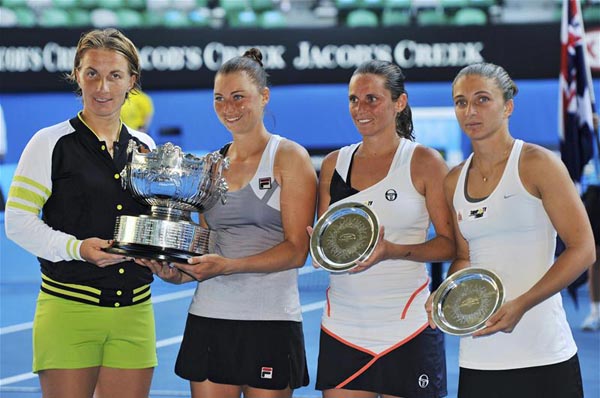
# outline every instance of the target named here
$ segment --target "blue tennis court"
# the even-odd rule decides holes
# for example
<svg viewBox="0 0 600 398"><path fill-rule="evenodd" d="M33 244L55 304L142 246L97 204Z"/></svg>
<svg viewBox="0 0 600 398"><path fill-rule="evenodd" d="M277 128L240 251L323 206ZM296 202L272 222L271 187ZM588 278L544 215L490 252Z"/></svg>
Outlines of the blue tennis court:
<svg viewBox="0 0 600 398"><path fill-rule="evenodd" d="M5 238L3 213L0 213L1 224L0 243L0 398L41 398L37 376L31 373L31 327L40 280L37 260ZM157 280L152 287L157 329L157 348L159 364L155 371L150 397L190 397L188 383L175 375L173 369L187 314L187 308L194 290L195 284L176 286ZM318 349L319 327L327 283L327 274L323 271L313 269L309 264L300 270L299 281L304 320L304 326L311 383L308 387L296 390L294 397L320 397L320 392L314 390L314 386ZM589 398L600 398L600 332L581 332L578 327L588 311L587 288L580 288L578 297L580 309L576 310L570 297L564 296L565 307L578 345L584 381L585 396ZM446 335L449 398L456 397L458 369L457 360L458 338Z"/></svg>

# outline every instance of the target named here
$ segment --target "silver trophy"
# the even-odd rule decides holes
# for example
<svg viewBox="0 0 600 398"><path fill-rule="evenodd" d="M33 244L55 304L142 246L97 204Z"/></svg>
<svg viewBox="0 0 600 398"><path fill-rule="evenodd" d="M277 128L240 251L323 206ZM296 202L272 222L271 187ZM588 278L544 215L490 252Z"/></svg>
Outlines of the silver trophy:
<svg viewBox="0 0 600 398"><path fill-rule="evenodd" d="M151 152L140 152L132 139L127 148L130 160L121 173L121 179L124 189L129 189L135 198L145 204L151 206L151 215L130 216L126 215L117 217L113 245L105 251L137 258L145 258L171 262L185 262L189 257L207 253L210 234L209 230L192 221L191 212L201 213L211 208L219 199L225 204L228 187L221 173L229 167L229 160L216 152L209 153L201 157L182 152L181 148L170 143L159 146Z"/></svg>

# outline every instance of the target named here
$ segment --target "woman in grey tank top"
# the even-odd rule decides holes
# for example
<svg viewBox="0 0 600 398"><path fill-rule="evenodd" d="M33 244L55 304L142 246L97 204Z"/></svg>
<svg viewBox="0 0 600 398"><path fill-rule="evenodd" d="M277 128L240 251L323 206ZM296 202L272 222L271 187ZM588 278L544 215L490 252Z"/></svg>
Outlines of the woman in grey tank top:
<svg viewBox="0 0 600 398"><path fill-rule="evenodd" d="M291 397L294 389L308 384L301 311L297 282L297 268L303 266L308 255L309 239L306 229L314 220L317 180L308 152L298 144L268 132L263 124L263 115L270 93L260 51L254 48L224 63L216 75L214 87L214 108L221 122L232 134L234 140L220 151L230 159L230 168L224 174L229 187L226 204L219 203L202 215L203 223L212 230L210 254L191 258L187 264L178 264L174 268L154 262L146 262L161 278L174 283L200 281L190 308L184 336L174 371L181 377L190 381L192 397Z"/></svg>

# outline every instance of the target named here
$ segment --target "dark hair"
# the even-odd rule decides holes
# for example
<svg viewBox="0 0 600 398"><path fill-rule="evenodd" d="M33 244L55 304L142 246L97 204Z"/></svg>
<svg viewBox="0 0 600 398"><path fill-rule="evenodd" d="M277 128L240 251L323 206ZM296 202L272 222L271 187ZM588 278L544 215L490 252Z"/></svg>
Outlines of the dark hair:
<svg viewBox="0 0 600 398"><path fill-rule="evenodd" d="M371 60L359 65L352 76L363 74L374 74L385 78L385 86L391 93L391 97L394 102L403 94L407 94L404 85L405 77L400 67L388 61L376 60ZM396 115L396 133L401 137L414 141L412 114L411 108L407 103L405 108L401 112Z"/></svg>
<svg viewBox="0 0 600 398"><path fill-rule="evenodd" d="M262 59L263 57L261 51L257 48L252 47L241 56L237 56L229 60L222 64L217 73L217 75L243 71L246 72L251 79L260 90L268 86L268 75L263 66Z"/></svg>
<svg viewBox="0 0 600 398"><path fill-rule="evenodd" d="M134 86L134 90L141 90L141 65L138 51L133 43L123 33L116 29L111 28L105 29L98 29L82 34L78 43L74 59L73 69L66 77L69 82L76 84L76 75L81 65L81 61L86 51L90 49L106 49L114 51L124 56L128 63L129 73L137 78ZM77 85L76 93L81 96L81 89Z"/></svg>
<svg viewBox="0 0 600 398"><path fill-rule="evenodd" d="M464 76L473 75L484 77L493 80L499 89L502 91L504 100L507 101L514 98L518 92L518 88L505 69L500 66L490 63L477 63L475 64L469 65L460 70L456 76L452 84L452 88L454 92L454 87L458 80Z"/></svg>

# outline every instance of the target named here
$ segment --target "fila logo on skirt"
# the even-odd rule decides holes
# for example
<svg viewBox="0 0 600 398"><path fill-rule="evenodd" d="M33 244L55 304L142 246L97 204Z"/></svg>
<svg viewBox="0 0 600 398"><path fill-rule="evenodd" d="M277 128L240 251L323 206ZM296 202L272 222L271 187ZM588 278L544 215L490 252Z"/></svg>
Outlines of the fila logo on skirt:
<svg viewBox="0 0 600 398"><path fill-rule="evenodd" d="M262 367L261 370L261 379L272 379L273 375L273 368L271 367Z"/></svg>

